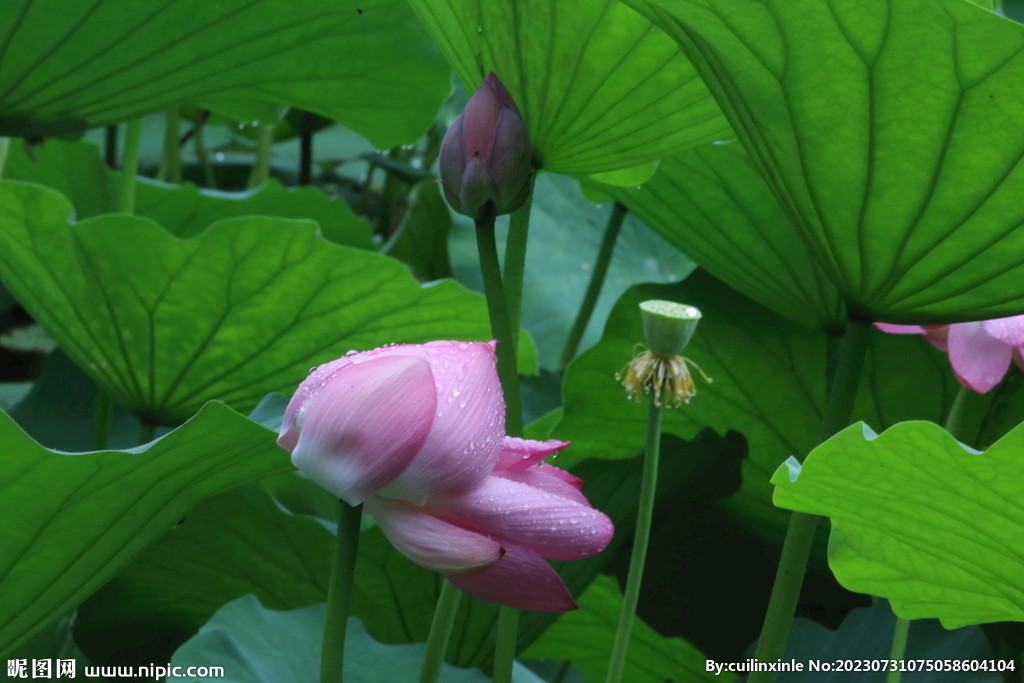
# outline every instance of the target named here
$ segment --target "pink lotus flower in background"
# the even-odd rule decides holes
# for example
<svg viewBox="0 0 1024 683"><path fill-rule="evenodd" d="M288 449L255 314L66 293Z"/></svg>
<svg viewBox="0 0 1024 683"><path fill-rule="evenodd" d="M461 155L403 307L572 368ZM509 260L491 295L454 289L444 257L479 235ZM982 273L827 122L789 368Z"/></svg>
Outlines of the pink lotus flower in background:
<svg viewBox="0 0 1024 683"><path fill-rule="evenodd" d="M455 211L475 219L511 213L525 202L530 190L531 162L531 147L526 126L513 99L493 71L486 78L447 132L441 145L439 167L442 187L447 200Z"/></svg>
<svg viewBox="0 0 1024 683"><path fill-rule="evenodd" d="M986 393L1001 381L1009 368L1011 360L1024 370L1024 357L1020 354L1024 344L1024 315L984 321L943 325L921 326L876 323L877 327L886 332L897 334L923 334L935 347L948 352L951 365L960 383L979 393Z"/></svg>
<svg viewBox="0 0 1024 683"><path fill-rule="evenodd" d="M319 485L351 505L358 505L376 493L420 504L442 492L467 490L483 481L492 471L502 448L505 407L495 366L495 342L436 341L421 345L397 345L349 355L316 368L299 386L287 407L278 444L290 452L293 464Z"/></svg>
<svg viewBox="0 0 1024 683"><path fill-rule="evenodd" d="M489 476L470 490L437 494L420 506L378 495L366 501L365 511L376 519L384 534L402 554L425 568L442 573L463 591L482 599L520 609L559 612L577 608L563 581L545 559L576 560L594 556L606 547L614 534L613 524L607 516L592 508L581 492L582 482L571 474L552 466L538 464L541 459L570 444L557 441L541 442L505 437L500 456Z"/></svg>

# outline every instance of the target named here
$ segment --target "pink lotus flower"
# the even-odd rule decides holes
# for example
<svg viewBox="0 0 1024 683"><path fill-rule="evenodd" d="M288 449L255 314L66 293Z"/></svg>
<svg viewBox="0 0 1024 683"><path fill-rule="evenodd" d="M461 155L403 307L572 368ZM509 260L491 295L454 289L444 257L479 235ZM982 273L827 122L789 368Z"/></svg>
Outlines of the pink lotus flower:
<svg viewBox="0 0 1024 683"><path fill-rule="evenodd" d="M498 460L504 434L504 403L495 366L495 343L440 341L419 345L391 346L349 355L318 367L302 382L287 407L278 444L292 453L292 463L319 485L353 506L377 493L421 505L441 492L469 490L486 479Z"/></svg>
<svg viewBox="0 0 1024 683"><path fill-rule="evenodd" d="M965 386L979 393L986 393L1001 381L1009 368L1012 359L1024 370L1024 359L1020 353L1024 345L1024 315L984 321L943 325L921 326L876 323L877 327L886 332L897 334L923 334L935 347L948 352L951 365L958 380Z"/></svg>
<svg viewBox="0 0 1024 683"><path fill-rule="evenodd" d="M489 476L470 490L437 494L420 506L380 495L367 499L364 510L375 518L385 535L402 554L425 568L442 573L458 587L471 595L496 603L522 609L559 612L577 608L563 581L544 559L575 560L590 557L604 550L615 532L609 517L592 508L580 491L583 483L571 474L552 466L538 464L541 459L570 444L557 441L541 442L505 437L500 456Z"/></svg>
<svg viewBox="0 0 1024 683"><path fill-rule="evenodd" d="M528 133L516 104L496 75L491 72L447 132L441 146L439 167L442 186L448 202L455 211L475 219L511 213L525 202L530 190L531 150Z"/></svg>

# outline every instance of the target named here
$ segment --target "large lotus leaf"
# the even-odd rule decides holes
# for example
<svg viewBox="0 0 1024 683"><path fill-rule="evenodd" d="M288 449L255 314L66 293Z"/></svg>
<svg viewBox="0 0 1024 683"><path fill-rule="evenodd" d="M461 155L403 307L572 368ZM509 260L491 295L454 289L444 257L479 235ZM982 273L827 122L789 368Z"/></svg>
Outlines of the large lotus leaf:
<svg viewBox="0 0 1024 683"><path fill-rule="evenodd" d="M191 670L190 681L240 683L304 683L317 680L325 613L323 604L283 613L263 608L256 596L248 595L224 605L202 629L200 633L179 648L171 660L171 666L181 666L180 674L184 676ZM344 668L344 679L349 683L392 683L417 680L426 648L425 644L385 645L373 640L358 619L350 616L346 630ZM486 683L487 678L481 671L461 669L443 665L438 683ZM539 679L523 666L517 664L512 679L513 683L542 683ZM199 676L200 670L188 668L214 664L224 667L222 672Z"/></svg>
<svg viewBox="0 0 1024 683"><path fill-rule="evenodd" d="M523 653L523 658L556 659L569 659L582 673L587 683L598 683L604 681L622 607L622 594L613 578L601 575L579 599L580 610L563 614L542 637ZM623 679L635 683L691 683L697 681L732 681L738 678L735 674L725 673L721 675L706 670L706 656L691 644L681 638L667 638L660 635L639 618L634 624Z"/></svg>
<svg viewBox="0 0 1024 683"><path fill-rule="evenodd" d="M215 397L241 409L251 409L264 394L274 391L290 393L314 365L339 357L349 350L436 339L491 339L483 298L448 280L421 288L399 262L384 256L332 244L319 237L314 222L255 217L223 220L188 241L176 238L148 219L126 215L105 215L77 224L68 223L73 208L58 192L37 185L0 182L0 278L70 356L117 401L150 423L175 424L189 418L205 402ZM524 362L535 362L536 356L525 343Z"/></svg>
<svg viewBox="0 0 1024 683"><path fill-rule="evenodd" d="M724 118L689 61L681 54L672 40L633 10L614 0L409 0L467 90L474 91L491 70L496 73L515 100L527 124L534 153L546 170L565 173L594 173L631 167L697 144L732 135Z"/></svg>
<svg viewBox="0 0 1024 683"><path fill-rule="evenodd" d="M204 498L244 483L292 469L285 452L274 444L274 433L218 403L210 403L189 422L151 444L134 450L68 454L47 450L28 437L4 412L0 414L0 509L7 511L0 540L0 657L92 594L153 540L170 530L193 507Z"/></svg>
<svg viewBox="0 0 1024 683"><path fill-rule="evenodd" d="M243 487L206 500L177 526L145 550L79 608L75 626L75 639L96 662L105 662L111 653L170 637L180 643L198 631L223 604L252 592L271 609L296 609L326 601L335 538L319 521L283 511L268 494L255 487Z"/></svg>
<svg viewBox="0 0 1024 683"><path fill-rule="evenodd" d="M1024 27L962 0L625 0L675 37L709 86L759 170L792 219L797 230L852 312L873 321L942 323L1018 314L1024 311L1024 213L1019 200L1024 188L1024 102L1019 85L1024 76Z"/></svg>
<svg viewBox="0 0 1024 683"><path fill-rule="evenodd" d="M340 244L369 249L374 248L371 227L343 201L330 198L316 187L286 189L274 179L258 189L236 193L201 190L190 184L170 185L139 177L136 187L136 214L152 219L177 237L192 237L219 219L256 215L316 219L325 238ZM57 190L66 196L75 207L75 216L79 221L112 211L123 172L110 169L101 159L96 145L82 141L49 140L28 152L22 143L12 146L4 172L5 179L38 183Z"/></svg>
<svg viewBox="0 0 1024 683"><path fill-rule="evenodd" d="M938 618L946 628L1001 621L1024 621L1024 512L1019 501L1024 482L1024 426L1017 427L983 453L967 449L936 424L907 421L877 435L861 423L851 426L816 448L800 467L793 461L779 468L772 480L776 487L774 502L781 507L827 516L833 521L828 561L838 581L849 589L888 598L896 614L905 619Z"/></svg>
<svg viewBox="0 0 1024 683"><path fill-rule="evenodd" d="M842 330L846 323L845 310L836 290L794 229L791 221L760 175L741 145L733 143L701 146L663 159L656 174L637 189L601 185L601 190L621 202L669 242L731 287L788 318L821 329Z"/></svg>
<svg viewBox="0 0 1024 683"><path fill-rule="evenodd" d="M0 58L5 66L0 76L0 135L31 136L70 134L183 104L207 99L239 115L280 105L294 105L332 118L363 134L381 149L417 140L429 126L450 88L449 71L403 0L185 0L156 4L148 0L85 3L60 0L18 0L0 5Z"/></svg>
<svg viewBox="0 0 1024 683"><path fill-rule="evenodd" d="M741 432L749 442L749 458L744 462L742 491L721 503L767 537L782 542L789 514L772 506L770 476L789 455L804 456L813 446L825 401L827 335L792 322L729 289L700 269L683 282L672 285L641 285L631 288L619 299L607 322L602 340L575 360L567 370L563 386L564 416L550 436L573 441L573 446L559 454L559 465L567 465L584 458L628 458L645 445L647 405L628 400L616 375L634 355L635 346L643 340L638 304L646 299L667 299L696 305L704 316L685 352L715 381L709 385L697 374L697 394L686 406L664 411L662 431L688 440L706 426L724 435L729 429ZM942 420L958 389L944 355L916 336L889 335L872 330L855 415L885 426L906 419Z"/></svg>

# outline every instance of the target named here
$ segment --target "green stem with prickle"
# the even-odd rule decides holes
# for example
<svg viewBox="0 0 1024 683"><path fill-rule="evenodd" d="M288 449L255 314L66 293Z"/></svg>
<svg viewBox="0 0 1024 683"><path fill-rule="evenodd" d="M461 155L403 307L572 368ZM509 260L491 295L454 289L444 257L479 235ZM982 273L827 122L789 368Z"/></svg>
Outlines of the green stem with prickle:
<svg viewBox="0 0 1024 683"><path fill-rule="evenodd" d="M257 127L257 148L256 157L247 186L250 189L260 186L269 179L270 164L274 131L274 124L259 123Z"/></svg>
<svg viewBox="0 0 1024 683"><path fill-rule="evenodd" d="M437 602L428 638L426 650L421 668L420 683L436 683L440 677L450 637L455 621L462 592L448 580L443 580L441 592Z"/></svg>
<svg viewBox="0 0 1024 683"><path fill-rule="evenodd" d="M793 511L788 527L772 592L755 655L761 662L773 662L783 656L819 518L814 515ZM849 424L859 384L870 328L870 322L850 320L836 353L836 367L825 411L815 443L820 444ZM778 672L758 671L750 674L747 683L774 683Z"/></svg>
<svg viewBox="0 0 1024 683"><path fill-rule="evenodd" d="M180 184L182 179L182 168L180 142L180 109L176 107L166 111L166 119L164 145L162 161L157 178L171 183Z"/></svg>
<svg viewBox="0 0 1024 683"><path fill-rule="evenodd" d="M634 539L625 591L617 630L606 679L606 683L620 683L624 670L639 596L649 540L655 497L660 449L660 432L662 420L662 406L654 400L655 392L650 399L642 481Z"/></svg>
<svg viewBox="0 0 1024 683"><path fill-rule="evenodd" d="M147 423L141 423L137 439L137 444L139 446L150 443L155 437L156 424Z"/></svg>
<svg viewBox="0 0 1024 683"><path fill-rule="evenodd" d="M108 394L101 388L97 387L96 397L94 404L94 419L93 450L99 451L107 449L109 427L112 411L112 401Z"/></svg>
<svg viewBox="0 0 1024 683"><path fill-rule="evenodd" d="M530 190L525 203L510 215L509 230L506 245L503 276L510 326L514 338L518 344L521 310L530 214L532 208L533 192L537 174L533 174L530 179ZM509 434L513 436L521 436L521 434Z"/></svg>
<svg viewBox="0 0 1024 683"><path fill-rule="evenodd" d="M105 162L109 168L117 168L117 146L118 124L112 124L105 127L104 140L104 158Z"/></svg>
<svg viewBox="0 0 1024 683"><path fill-rule="evenodd" d="M507 304L497 252L493 217L476 220L477 243L492 334L497 341L497 370L502 388L506 405L506 433L511 436L521 436L523 427L518 374L516 362L516 347L510 325Z"/></svg>
<svg viewBox="0 0 1024 683"><path fill-rule="evenodd" d="M114 213L135 214L135 202L136 180L138 170L139 152L142 130L142 118L129 120L126 127L123 157L116 197L111 208Z"/></svg>
<svg viewBox="0 0 1024 683"><path fill-rule="evenodd" d="M897 667L889 670L886 679L886 683L900 683L902 673L899 668L898 662L904 658L909 630L910 621L897 618L894 631L889 660L897 662Z"/></svg>
<svg viewBox="0 0 1024 683"><path fill-rule="evenodd" d="M321 655L320 683L343 683L344 649L352 584L357 556L362 512L362 506L351 506L340 500L340 513L332 571L328 591Z"/></svg>
<svg viewBox="0 0 1024 683"><path fill-rule="evenodd" d="M493 670L492 683L511 683L516 651L518 634L519 610L505 606L500 606L499 609Z"/></svg>
<svg viewBox="0 0 1024 683"><path fill-rule="evenodd" d="M476 232L478 249L492 333L497 341L497 368L506 404L506 433L511 436L521 436L523 428L515 339L511 328L506 295L498 258L493 217L476 220ZM518 625L518 610L501 605L499 615L492 683L510 683L516 648ZM525 250L525 239L522 246Z"/></svg>
<svg viewBox="0 0 1024 683"><path fill-rule="evenodd" d="M581 306L563 347L558 367L563 370L572 360L576 354L581 340L589 322L603 285L623 222L628 210L622 203L615 202L603 235L598 254Z"/></svg>
<svg viewBox="0 0 1024 683"><path fill-rule="evenodd" d="M204 129L208 116L205 110L197 108L194 117L194 123L193 142L195 151L204 175L204 180L207 187L213 189L217 188L216 178L205 146L204 137Z"/></svg>
<svg viewBox="0 0 1024 683"><path fill-rule="evenodd" d="M11 138L0 136L0 176L1 178L4 169L9 148Z"/></svg>
<svg viewBox="0 0 1024 683"><path fill-rule="evenodd" d="M953 438L958 438L963 418L965 406L971 390L965 386L961 385L947 416L944 428ZM890 660L900 661L904 658L911 621L897 617L892 642ZM902 672L898 669L888 671L886 683L900 683Z"/></svg>

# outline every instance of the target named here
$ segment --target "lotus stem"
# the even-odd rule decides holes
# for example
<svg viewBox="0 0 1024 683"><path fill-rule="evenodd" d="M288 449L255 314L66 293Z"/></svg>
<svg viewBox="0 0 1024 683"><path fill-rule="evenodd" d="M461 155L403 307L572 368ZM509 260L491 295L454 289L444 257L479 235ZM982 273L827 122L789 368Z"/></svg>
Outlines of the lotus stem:
<svg viewBox="0 0 1024 683"><path fill-rule="evenodd" d="M625 591L617 630L612 650L606 681L610 683L619 683L623 675L639 597L649 540L655 498L660 450L663 402L655 398L659 392L652 392L649 401L647 432L642 481L634 539Z"/></svg>
<svg viewBox="0 0 1024 683"><path fill-rule="evenodd" d="M457 587L448 580L444 580L435 610L427 643L427 647L421 670L420 683L436 683L442 671L444 659L455 620L462 593Z"/></svg>
<svg viewBox="0 0 1024 683"><path fill-rule="evenodd" d="M138 172L139 152L142 130L142 118L129 120L126 130L120 180L119 187L112 211L116 213L135 214L136 177Z"/></svg>
<svg viewBox="0 0 1024 683"><path fill-rule="evenodd" d="M794 511L790 519L771 596L754 658L763 661L775 661L784 656L788 637L819 518L814 515ZM828 399L815 444L820 444L848 425L851 418L859 384L870 328L870 322L849 319L845 333L836 350L834 376L830 386ZM757 671L750 674L747 683L775 683L777 672Z"/></svg>
<svg viewBox="0 0 1024 683"><path fill-rule="evenodd" d="M559 362L559 369L565 369L575 356L582 338L590 320L604 283L621 227L628 210L622 203L615 202L603 235L593 270L581 305L564 345Z"/></svg>
<svg viewBox="0 0 1024 683"><path fill-rule="evenodd" d="M497 369L506 404L506 433L511 436L522 436L523 430L515 340L510 323L507 300L498 258L495 235L494 217L476 220L477 243L492 333L497 340ZM493 683L510 683L515 655L518 626L518 610L501 605L499 615L493 673ZM525 239L521 245L525 251Z"/></svg>
<svg viewBox="0 0 1024 683"><path fill-rule="evenodd" d="M94 421L93 450L99 451L107 449L109 428L112 412L112 401L109 395L101 388L97 387L96 396L94 406Z"/></svg>
<svg viewBox="0 0 1024 683"><path fill-rule="evenodd" d="M497 341L497 370L502 388L506 405L506 433L511 436L522 436L522 416L516 355L515 338L511 332L506 299L497 252L493 217L476 220L477 243L492 334Z"/></svg>
<svg viewBox="0 0 1024 683"><path fill-rule="evenodd" d="M11 138L0 136L0 176L1 178L5 165Z"/></svg>
<svg viewBox="0 0 1024 683"><path fill-rule="evenodd" d="M332 570L328 592L321 655L320 683L343 683L344 651L352 584L357 556L362 512L362 506L351 506L340 500L340 514Z"/></svg>
<svg viewBox="0 0 1024 683"><path fill-rule="evenodd" d="M258 123L257 128L257 146L256 157L247 186L250 189L260 186L269 179L270 164L273 141L274 123Z"/></svg>
<svg viewBox="0 0 1024 683"><path fill-rule="evenodd" d="M530 215L536 178L536 173L529 179L530 189L527 198L521 206L510 214L509 225L504 264L503 281L506 295L510 327L514 340L518 343L521 318L521 311Z"/></svg>

